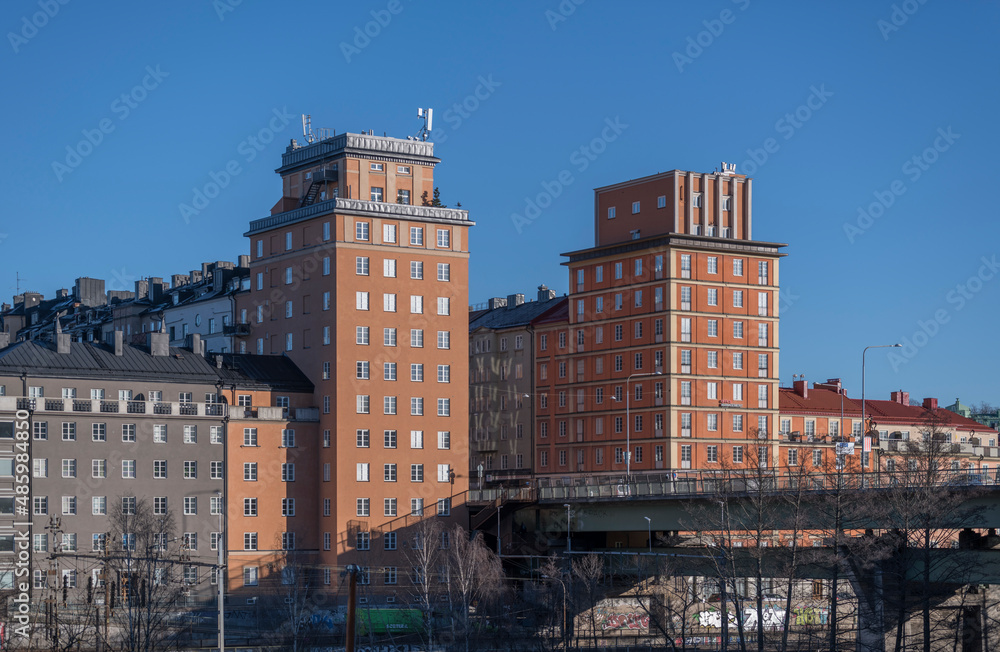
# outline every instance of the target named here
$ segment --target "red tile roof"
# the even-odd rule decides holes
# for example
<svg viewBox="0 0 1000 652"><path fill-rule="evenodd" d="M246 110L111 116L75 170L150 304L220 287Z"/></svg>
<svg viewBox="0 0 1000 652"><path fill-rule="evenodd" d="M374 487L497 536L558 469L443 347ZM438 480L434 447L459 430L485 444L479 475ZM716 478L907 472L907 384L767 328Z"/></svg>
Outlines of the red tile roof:
<svg viewBox="0 0 1000 652"><path fill-rule="evenodd" d="M985 432L992 430L984 425L943 408L930 409L922 406L904 405L895 401L865 399L865 412L873 417L877 424L925 426L933 422L943 426L964 430ZM808 398L804 398L792 388L779 388L779 411L782 416L803 415L838 416L841 412L841 395L834 390L813 387L807 390ZM846 417L860 418L862 411L861 401L843 396L843 412Z"/></svg>

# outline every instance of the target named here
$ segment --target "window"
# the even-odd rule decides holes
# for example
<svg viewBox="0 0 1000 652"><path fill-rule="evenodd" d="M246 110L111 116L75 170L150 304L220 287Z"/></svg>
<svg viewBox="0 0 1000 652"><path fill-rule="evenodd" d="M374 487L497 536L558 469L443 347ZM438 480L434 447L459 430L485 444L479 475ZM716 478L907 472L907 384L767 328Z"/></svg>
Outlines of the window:
<svg viewBox="0 0 1000 652"><path fill-rule="evenodd" d="M706 447L706 461L709 463L718 463L718 446L714 445L710 445Z"/></svg>
<svg viewBox="0 0 1000 652"><path fill-rule="evenodd" d="M424 414L424 402L422 397L411 397L411 415L419 416Z"/></svg>
<svg viewBox="0 0 1000 652"><path fill-rule="evenodd" d="M377 202L383 202L384 189L381 187L370 187L370 201Z"/></svg>
<svg viewBox="0 0 1000 652"><path fill-rule="evenodd" d="M355 223L356 232L355 236L357 240L361 241L365 241L369 240L369 222L359 222L361 221Z"/></svg>
<svg viewBox="0 0 1000 652"><path fill-rule="evenodd" d="M436 229L436 235L437 241L436 243L439 248L450 248L450 231L447 229Z"/></svg>
<svg viewBox="0 0 1000 652"><path fill-rule="evenodd" d="M357 256L356 259L356 275L361 275L365 276L369 275L369 258L365 257Z"/></svg>
<svg viewBox="0 0 1000 652"><path fill-rule="evenodd" d="M383 346L396 346L396 328L384 328L383 333ZM367 345L367 337L365 342Z"/></svg>
<svg viewBox="0 0 1000 652"><path fill-rule="evenodd" d="M167 443L167 426L164 424L155 424L153 427L153 443Z"/></svg>
<svg viewBox="0 0 1000 652"><path fill-rule="evenodd" d="M33 430L33 439L38 440L48 440L48 433L47 422L41 421L42 422L37 421L33 423L32 432Z"/></svg>
<svg viewBox="0 0 1000 652"><path fill-rule="evenodd" d="M394 463L385 463L384 466L384 482L397 482L397 465Z"/></svg>
<svg viewBox="0 0 1000 652"><path fill-rule="evenodd" d="M105 496L96 496L92 498L92 515L107 515L107 501ZM36 514L38 514L36 509Z"/></svg>
<svg viewBox="0 0 1000 652"><path fill-rule="evenodd" d="M384 498L384 516L397 516L397 498Z"/></svg>
<svg viewBox="0 0 1000 652"><path fill-rule="evenodd" d="M733 462L739 464L743 463L743 446L733 446L732 453L733 458Z"/></svg>
<svg viewBox="0 0 1000 652"><path fill-rule="evenodd" d="M411 329L411 347L416 348L423 348L423 329Z"/></svg>
<svg viewBox="0 0 1000 652"><path fill-rule="evenodd" d="M62 422L62 441L76 441L76 422Z"/></svg>
<svg viewBox="0 0 1000 652"><path fill-rule="evenodd" d="M197 461L184 461L184 467L183 475L184 479L197 479Z"/></svg>
<svg viewBox="0 0 1000 652"><path fill-rule="evenodd" d="M417 430L412 430L411 433L411 449L423 449L423 431Z"/></svg>
<svg viewBox="0 0 1000 652"><path fill-rule="evenodd" d="M445 282L450 281L450 264L446 263L437 263L437 280Z"/></svg>
<svg viewBox="0 0 1000 652"><path fill-rule="evenodd" d="M293 482L295 479L295 463L282 463L281 468L281 478L282 482Z"/></svg>
<svg viewBox="0 0 1000 652"><path fill-rule="evenodd" d="M449 482L451 478L451 470L449 464L437 464L437 482Z"/></svg>
<svg viewBox="0 0 1000 652"><path fill-rule="evenodd" d="M709 319L707 322L707 335L710 337L718 337L718 320L713 319Z"/></svg>
<svg viewBox="0 0 1000 652"><path fill-rule="evenodd" d="M62 515L75 515L77 512L77 498L74 496L62 496ZM130 513L134 513L134 502L133 505L133 511Z"/></svg>
<svg viewBox="0 0 1000 652"><path fill-rule="evenodd" d="M257 532L246 532L244 535L244 550L249 551L257 550ZM245 580L243 584L247 584L246 580L247 572L248 570L252 570L254 579L253 580L252 585L256 585L256 568L254 567L248 568L244 566L244 576Z"/></svg>
<svg viewBox="0 0 1000 652"><path fill-rule="evenodd" d="M134 479L136 476L136 460L122 460L121 466L122 468L122 479Z"/></svg>
<svg viewBox="0 0 1000 652"><path fill-rule="evenodd" d="M184 509L183 511L184 515L197 515L197 497L188 496L184 498Z"/></svg>
<svg viewBox="0 0 1000 652"><path fill-rule="evenodd" d="M369 292L356 291L356 310L369 310Z"/></svg>
<svg viewBox="0 0 1000 652"><path fill-rule="evenodd" d="M62 459L62 478L76 478L76 459Z"/></svg>
<svg viewBox="0 0 1000 652"><path fill-rule="evenodd" d="M153 479L167 479L167 464L166 460L153 460ZM95 459L95 463L97 462Z"/></svg>
<svg viewBox="0 0 1000 652"><path fill-rule="evenodd" d="M368 361L356 361L356 379L369 379L369 371L370 369Z"/></svg>
<svg viewBox="0 0 1000 652"><path fill-rule="evenodd" d="M450 416L450 398L437 398L437 416Z"/></svg>
<svg viewBox="0 0 1000 652"><path fill-rule="evenodd" d="M632 202L632 214L636 214L640 212L640 202L638 201L634 201L636 202Z"/></svg>
<svg viewBox="0 0 1000 652"><path fill-rule="evenodd" d="M411 295L410 300L410 314L423 314L423 297L419 295Z"/></svg>
<svg viewBox="0 0 1000 652"><path fill-rule="evenodd" d="M423 246L423 227L410 227L410 245L417 246Z"/></svg>
<svg viewBox="0 0 1000 652"><path fill-rule="evenodd" d="M714 369L718 368L718 351L709 351L706 353L707 357L707 368Z"/></svg>
<svg viewBox="0 0 1000 652"><path fill-rule="evenodd" d="M295 498L282 498L282 517L295 517Z"/></svg>
<svg viewBox="0 0 1000 652"><path fill-rule="evenodd" d="M718 398L717 391L717 382L706 382L706 397L711 400L715 400Z"/></svg>
<svg viewBox="0 0 1000 652"><path fill-rule="evenodd" d="M285 272L285 284L288 285L292 284L293 280L293 267L286 267ZM186 329L186 323L185 326L185 331Z"/></svg>
<svg viewBox="0 0 1000 652"><path fill-rule="evenodd" d="M437 315L450 315L450 298L444 297L437 297Z"/></svg>
<svg viewBox="0 0 1000 652"><path fill-rule="evenodd" d="M383 243L396 243L397 233L397 226L390 224L383 224Z"/></svg>
<svg viewBox="0 0 1000 652"><path fill-rule="evenodd" d="M707 302L709 306L718 306L718 290L715 288L708 288L707 293Z"/></svg>
<svg viewBox="0 0 1000 652"><path fill-rule="evenodd" d="M733 335L734 339L743 339L743 321L737 321L733 323Z"/></svg>
<svg viewBox="0 0 1000 652"><path fill-rule="evenodd" d="M450 516L451 498L445 498L443 499L438 499L437 504L437 516Z"/></svg>
<svg viewBox="0 0 1000 652"><path fill-rule="evenodd" d="M370 395L356 395L356 412L359 414L366 414L370 413Z"/></svg>
<svg viewBox="0 0 1000 652"><path fill-rule="evenodd" d="M732 359L733 361L732 365L734 370L739 370L743 368L743 352L735 352L732 354L733 358Z"/></svg>
<svg viewBox="0 0 1000 652"><path fill-rule="evenodd" d="M252 446L257 446L257 428L244 428L243 435L243 446L247 447Z"/></svg>
<svg viewBox="0 0 1000 652"><path fill-rule="evenodd" d="M186 444L192 444L197 443L197 425L184 425L183 428L183 442Z"/></svg>

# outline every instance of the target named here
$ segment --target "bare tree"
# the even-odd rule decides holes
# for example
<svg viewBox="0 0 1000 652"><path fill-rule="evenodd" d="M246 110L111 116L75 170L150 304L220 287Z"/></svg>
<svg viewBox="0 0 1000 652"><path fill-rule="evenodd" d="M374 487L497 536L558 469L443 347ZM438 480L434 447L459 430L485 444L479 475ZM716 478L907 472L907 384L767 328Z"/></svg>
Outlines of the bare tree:
<svg viewBox="0 0 1000 652"><path fill-rule="evenodd" d="M311 562L311 554L294 550L283 550L270 565L274 570L268 577L262 579L263 604L265 616L263 626L269 634L268 638L288 647L294 651L299 650L303 640L312 630L310 618L319 595L317 569Z"/></svg>
<svg viewBox="0 0 1000 652"><path fill-rule="evenodd" d="M106 648L148 652L154 650L173 649L176 645L170 619L182 603L191 578L185 577L181 569L187 559L184 545L176 536L173 512L156 513L147 499L127 496L119 500L109 515L109 531L103 545L106 555L104 567L105 582L110 582L108 594L112 603Z"/></svg>
<svg viewBox="0 0 1000 652"><path fill-rule="evenodd" d="M412 580L413 594L424 615L424 633L429 649L434 647L434 598L438 593L434 588L433 578L437 576L439 568L444 562L444 556L437 542L440 538L443 528L440 520L429 516L412 527L413 538L408 542L406 557L413 573Z"/></svg>
<svg viewBox="0 0 1000 652"><path fill-rule="evenodd" d="M482 534L478 532L471 535L457 524L452 530L446 532L450 539L447 557L449 569L449 590L451 594L452 621L458 625L457 637L464 641L464 649L468 652L471 643L484 629L485 621L481 616L487 609L487 603L498 598L503 593L503 570L499 558L484 544ZM475 621L470 620L470 614L475 609L478 616Z"/></svg>

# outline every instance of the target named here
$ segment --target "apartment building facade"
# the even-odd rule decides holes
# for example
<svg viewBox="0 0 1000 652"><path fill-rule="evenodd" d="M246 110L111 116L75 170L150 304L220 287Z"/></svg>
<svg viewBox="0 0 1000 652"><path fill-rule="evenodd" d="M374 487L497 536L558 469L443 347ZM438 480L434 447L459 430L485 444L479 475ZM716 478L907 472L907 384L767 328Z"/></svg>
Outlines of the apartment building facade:
<svg viewBox="0 0 1000 652"><path fill-rule="evenodd" d="M534 441L535 363L535 322L558 313L565 315L566 298L555 298L555 293L542 284L534 301L525 302L523 293L490 299L485 309L470 311L469 373L470 377L470 420L469 431L471 440L470 477L477 487L486 487L502 484L520 483L533 478Z"/></svg>
<svg viewBox="0 0 1000 652"><path fill-rule="evenodd" d="M379 587L390 598L406 581L408 563L403 544L414 524L436 515L448 523L468 523L463 497L468 487L468 324L466 316L470 220L467 211L430 206L436 165L432 143L348 133L301 146L293 141L281 159L282 196L268 217L252 222L246 234L251 244L251 289L240 309L246 308L250 323L247 349L264 355L288 355L314 384L324 445L319 450L318 504L329 505L319 520L321 536L332 543L318 554L324 566L362 565L361 582Z"/></svg>
<svg viewBox="0 0 1000 652"><path fill-rule="evenodd" d="M567 321L555 321L537 330L537 472L541 475L580 475L718 469L725 463L740 465L746 460L724 456L726 440L754 438L765 460L778 454L777 432L779 343L778 312L779 265L783 244L752 240L751 180L733 172L724 164L722 173L699 174L675 170L595 190L595 247L567 253L570 287Z"/></svg>

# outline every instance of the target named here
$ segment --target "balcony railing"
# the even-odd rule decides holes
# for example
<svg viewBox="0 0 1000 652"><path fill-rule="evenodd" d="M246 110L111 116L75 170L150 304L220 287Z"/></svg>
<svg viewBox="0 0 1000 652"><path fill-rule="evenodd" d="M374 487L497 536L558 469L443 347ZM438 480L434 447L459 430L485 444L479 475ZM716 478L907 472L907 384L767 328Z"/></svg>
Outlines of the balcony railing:
<svg viewBox="0 0 1000 652"><path fill-rule="evenodd" d="M36 412L69 413L93 413L143 415L164 415L210 417L221 417L226 415L228 406L223 403L177 403L129 400L77 399L38 399L19 397L0 397L0 411L30 410Z"/></svg>

